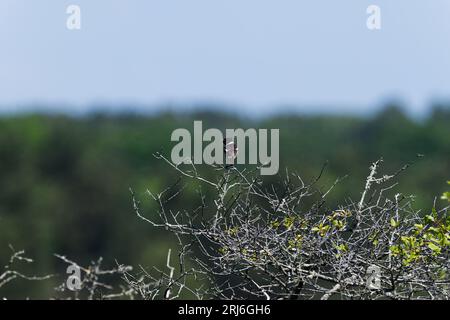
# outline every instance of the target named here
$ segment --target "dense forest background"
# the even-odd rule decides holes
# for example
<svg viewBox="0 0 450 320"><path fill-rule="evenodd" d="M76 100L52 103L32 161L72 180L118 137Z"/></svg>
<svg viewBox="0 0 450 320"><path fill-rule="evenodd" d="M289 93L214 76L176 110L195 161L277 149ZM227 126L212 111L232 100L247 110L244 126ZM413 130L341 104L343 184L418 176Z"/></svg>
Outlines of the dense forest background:
<svg viewBox="0 0 450 320"><path fill-rule="evenodd" d="M158 151L169 156L173 145L169 136L176 127L192 129L194 120L203 120L204 128L280 128L280 175L284 174L285 167L308 180L317 176L327 161L327 166L318 184L319 188L328 189L338 177L348 175L330 195L328 205L332 206L359 197L369 165L375 160L383 156L385 172L394 172L407 163L413 165L399 177L399 188L403 193L416 195L416 208L426 211L432 207L434 199L443 192L450 177L450 107L436 107L426 118L413 120L394 105L370 117L285 114L257 120L211 111L200 111L188 113L161 113L154 115L92 113L80 116L33 114L0 117L0 267L6 263L10 254L9 243L17 249L24 249L36 262L24 268L24 273L37 274L59 273L64 276L66 266L54 257L53 253L63 254L83 264L103 255L106 264L114 265L116 261L137 266L163 265L168 248L176 246L171 236L144 223L135 216L129 188L133 189L142 204L145 214L154 215L156 208L146 194L146 190L159 191L176 182L179 174L164 162L155 158L153 154ZM53 294L53 289L61 278L49 281L32 283L20 280L1 288L0 295L15 298L47 298ZM182 195L171 204L176 208L193 207L198 204L199 193L195 185L186 185ZM281 176L264 177L267 184L277 184Z"/></svg>

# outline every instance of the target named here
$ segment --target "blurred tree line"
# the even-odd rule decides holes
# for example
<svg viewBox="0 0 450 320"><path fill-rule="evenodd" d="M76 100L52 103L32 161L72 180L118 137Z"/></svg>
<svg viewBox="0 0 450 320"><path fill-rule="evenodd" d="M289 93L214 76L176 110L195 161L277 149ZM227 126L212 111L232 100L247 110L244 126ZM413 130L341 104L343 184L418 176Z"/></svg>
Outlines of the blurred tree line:
<svg viewBox="0 0 450 320"><path fill-rule="evenodd" d="M329 197L331 206L359 197L370 163L383 156L385 171L393 173L408 162L413 165L400 177L399 188L403 193L416 195L416 207L428 210L442 193L450 176L450 108L436 107L428 117L419 121L411 119L397 107L390 107L372 117L282 115L261 120L239 118L226 114L209 111L190 113L162 113L151 117L127 113L113 115L101 113L93 113L82 117L36 114L11 116L0 118L0 266L4 265L10 254L9 243L18 249L24 249L37 262L24 271L35 274L64 273L65 269L52 253L63 254L81 263L86 263L102 255L110 265L116 262L143 266L164 265L168 247L175 247L174 239L142 222L134 214L129 187L135 191L146 214L154 214L156 208L145 193L147 188L156 192L177 181L179 174L162 161L155 159L154 152L161 152L169 157L174 144L170 140L171 132L178 127L192 129L194 120L203 120L204 128L280 128L280 175L287 168L306 179L312 179L318 175L325 162L329 162L318 185L326 191L338 177L347 176ZM31 284L19 280L15 285L5 286L0 294L15 297L48 298L57 282ZM194 207L199 204L199 193L195 185L186 186L181 197L175 199L171 205L175 208ZM266 177L266 184L276 184L280 176Z"/></svg>

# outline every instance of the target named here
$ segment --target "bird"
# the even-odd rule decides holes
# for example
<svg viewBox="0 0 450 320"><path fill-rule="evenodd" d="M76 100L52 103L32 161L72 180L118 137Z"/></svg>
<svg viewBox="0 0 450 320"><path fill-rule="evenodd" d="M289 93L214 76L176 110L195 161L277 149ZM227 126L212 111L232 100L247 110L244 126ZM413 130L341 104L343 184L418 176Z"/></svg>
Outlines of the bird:
<svg viewBox="0 0 450 320"><path fill-rule="evenodd" d="M225 169L228 169L234 166L233 164L228 164L228 162L234 162L237 156L238 150L237 146L233 138L233 140L225 138L223 140L224 149L224 153L226 158L226 162Z"/></svg>

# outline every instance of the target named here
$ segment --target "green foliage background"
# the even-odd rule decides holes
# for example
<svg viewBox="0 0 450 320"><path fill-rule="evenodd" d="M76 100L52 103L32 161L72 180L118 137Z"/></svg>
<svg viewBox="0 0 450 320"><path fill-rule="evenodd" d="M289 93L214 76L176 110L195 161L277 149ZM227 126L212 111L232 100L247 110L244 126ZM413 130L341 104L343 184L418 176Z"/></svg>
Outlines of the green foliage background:
<svg viewBox="0 0 450 320"><path fill-rule="evenodd" d="M349 174L330 195L329 206L358 198L363 187L369 164L383 156L386 171L392 173L408 162L414 162L411 168L399 177L399 188L403 193L416 195L416 206L427 212L446 189L446 182L450 177L450 109L437 107L426 120L413 121L397 108L388 108L379 114L366 118L347 116L305 116L291 115L277 116L257 121L209 111L186 114L163 113L152 116L127 114L109 115L100 113L77 117L35 114L4 117L0 119L0 267L9 259L9 243L17 249L24 249L36 262L23 270L31 274L64 273L66 267L51 254L56 253L64 254L82 264L103 255L107 264L114 265L116 260L121 263L146 266L163 265L168 247L175 248L174 240L166 233L152 228L137 218L133 211L129 187L135 191L147 215L154 214L156 209L146 194L146 190L159 191L177 181L178 174L165 163L154 158L153 154L159 151L168 156L174 143L170 143L170 133L177 128L192 129L194 120L203 120L204 128L280 128L280 174L286 167L308 180L317 176L325 162L330 161L318 186L325 190L339 177ZM13 297L47 298L52 295L57 280L30 284L20 280L1 289L0 294ZM182 196L170 204L176 208L194 208L199 200L196 185L186 186ZM266 177L267 184L279 182L280 176Z"/></svg>

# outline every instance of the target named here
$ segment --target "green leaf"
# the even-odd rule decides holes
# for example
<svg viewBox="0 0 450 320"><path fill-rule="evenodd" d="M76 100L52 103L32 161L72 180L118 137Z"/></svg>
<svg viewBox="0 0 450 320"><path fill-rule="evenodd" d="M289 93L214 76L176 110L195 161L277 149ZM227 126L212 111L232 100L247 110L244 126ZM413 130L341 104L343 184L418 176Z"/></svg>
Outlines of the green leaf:
<svg viewBox="0 0 450 320"><path fill-rule="evenodd" d="M279 228L280 224L280 222L275 220L273 221L271 221L270 224L271 228L275 229Z"/></svg>
<svg viewBox="0 0 450 320"><path fill-rule="evenodd" d="M338 246L336 246L336 249L340 251L346 252L348 250L348 246L345 244L341 244Z"/></svg>
<svg viewBox="0 0 450 320"><path fill-rule="evenodd" d="M433 215L426 215L424 218L424 219L426 223L430 223L435 221L435 219Z"/></svg>
<svg viewBox="0 0 450 320"><path fill-rule="evenodd" d="M283 223L284 226L288 229L290 229L293 225L295 221L295 218L293 217L285 217Z"/></svg>
<svg viewBox="0 0 450 320"><path fill-rule="evenodd" d="M428 246L434 253L439 254L441 252L441 248L435 244L430 242L428 245Z"/></svg>
<svg viewBox="0 0 450 320"><path fill-rule="evenodd" d="M442 196L441 197L442 200L449 200L450 202L450 192L444 192Z"/></svg>
<svg viewBox="0 0 450 320"><path fill-rule="evenodd" d="M335 227L340 230L344 228L345 225L343 221L339 220L333 220L332 222Z"/></svg>
<svg viewBox="0 0 450 320"><path fill-rule="evenodd" d="M435 227L430 227L429 230L433 232L438 233L440 232L440 229Z"/></svg>
<svg viewBox="0 0 450 320"><path fill-rule="evenodd" d="M391 245L389 249L393 256L396 256L400 254L401 250L399 246L397 245L393 245L392 247Z"/></svg>
<svg viewBox="0 0 450 320"><path fill-rule="evenodd" d="M398 227L400 223L393 218L391 218L390 223L390 225L394 228Z"/></svg>
<svg viewBox="0 0 450 320"><path fill-rule="evenodd" d="M418 233L422 232L424 228L424 225L422 224L415 224L414 226Z"/></svg>

